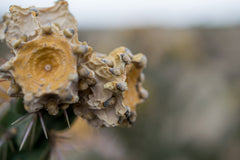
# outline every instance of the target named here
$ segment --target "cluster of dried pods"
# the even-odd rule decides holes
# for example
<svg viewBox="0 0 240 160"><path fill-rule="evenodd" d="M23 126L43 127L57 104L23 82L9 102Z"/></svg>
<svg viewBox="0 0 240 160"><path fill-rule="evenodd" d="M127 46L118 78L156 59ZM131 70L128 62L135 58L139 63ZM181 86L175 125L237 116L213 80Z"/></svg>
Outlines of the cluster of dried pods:
<svg viewBox="0 0 240 160"><path fill-rule="evenodd" d="M47 8L23 8L16 6L10 6L10 13L4 16L3 21L0 25L0 38L5 41L10 48L14 56L0 67L0 74L2 78L10 81L11 83L8 93L10 97L23 97L25 109L30 113L38 112L39 110L46 109L50 115L58 115L59 108L66 110L69 106L73 108L76 115L88 120L89 123L98 127L104 126L111 127L120 125L125 126L131 125L136 120L136 105L140 103L148 97L148 93L142 86L144 79L143 69L146 65L147 61L146 57L141 53L133 55L130 50L124 47L117 48L109 54L104 54L96 52L85 42L78 41L77 27L77 23L75 19L68 10L68 3L65 1L58 1L53 7Z"/></svg>

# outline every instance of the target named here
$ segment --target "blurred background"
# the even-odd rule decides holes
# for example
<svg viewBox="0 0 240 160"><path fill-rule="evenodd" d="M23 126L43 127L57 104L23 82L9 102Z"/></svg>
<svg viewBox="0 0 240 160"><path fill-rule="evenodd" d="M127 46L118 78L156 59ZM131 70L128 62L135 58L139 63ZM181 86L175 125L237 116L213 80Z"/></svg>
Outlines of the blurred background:
<svg viewBox="0 0 240 160"><path fill-rule="evenodd" d="M240 66L240 0L234 0L147 0L86 0L69 0L69 9L79 22L79 39L86 42L99 52L108 53L118 46L126 46L135 54L141 52L148 56L148 65L145 70L146 80L144 86L150 93L149 99L144 103L138 106L138 118L132 128L111 128L93 129L84 124L77 130L73 130L74 137L71 142L59 145L61 152L70 160L82 159L87 160L145 160L149 159L174 160L240 160L240 154ZM27 7L34 5L40 7L52 6L54 1L45 0L37 1L23 0L1 1L0 12L1 16L6 12L11 4ZM1 43L0 48L2 57L6 55L9 51L5 44ZM76 147L71 148L70 144Z"/></svg>

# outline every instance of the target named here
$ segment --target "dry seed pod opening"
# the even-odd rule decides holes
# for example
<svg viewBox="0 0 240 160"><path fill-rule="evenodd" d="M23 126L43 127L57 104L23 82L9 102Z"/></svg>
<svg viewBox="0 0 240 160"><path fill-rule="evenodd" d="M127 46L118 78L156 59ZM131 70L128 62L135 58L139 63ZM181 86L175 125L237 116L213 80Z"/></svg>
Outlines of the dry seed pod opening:
<svg viewBox="0 0 240 160"><path fill-rule="evenodd" d="M48 110L48 100L50 95L55 95L57 105L61 103L67 103L69 104L78 102L78 89L77 91L78 77L77 68L78 56L72 52L72 45L83 44L77 40L77 26L76 21L72 15L68 11L68 2L56 2L55 6L48 8L22 8L18 6L11 6L9 15L2 24L1 27L6 27L7 31L4 33L4 37L15 56L1 67L1 77L9 79L13 82L11 85L10 95L14 95L24 97L25 109L29 112L35 112L43 108ZM13 86L19 86L18 90ZM1 30L5 28L0 28Z"/></svg>
<svg viewBox="0 0 240 160"><path fill-rule="evenodd" d="M77 58L71 51L71 45L69 41L64 37L66 36L56 33L49 34L51 35L45 34L41 35L31 41L25 43L18 49L14 58L13 68L14 68L11 72L13 75L17 84L21 87L24 95L25 102L30 105L34 102L35 104L37 99L41 100L42 96L46 96L52 94L58 95L59 99L62 103L74 103L77 101L72 97L77 96L77 92L75 88L77 84L78 80L77 67ZM31 93L31 99L26 97Z"/></svg>
<svg viewBox="0 0 240 160"><path fill-rule="evenodd" d="M71 52L71 47L70 45L63 36L51 35L45 35L38 38L33 41L25 43L19 50L16 57L15 57L13 74L17 83L22 87L24 92L31 92L37 95L43 93L47 93L50 91L57 90L61 88L66 88L71 75L77 75L76 68L76 58Z"/></svg>

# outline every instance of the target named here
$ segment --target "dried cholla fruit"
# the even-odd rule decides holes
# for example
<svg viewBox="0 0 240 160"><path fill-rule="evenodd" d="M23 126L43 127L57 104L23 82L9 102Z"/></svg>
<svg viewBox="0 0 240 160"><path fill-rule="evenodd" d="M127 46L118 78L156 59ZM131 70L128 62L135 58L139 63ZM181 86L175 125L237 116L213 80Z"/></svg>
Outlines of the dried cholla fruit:
<svg viewBox="0 0 240 160"><path fill-rule="evenodd" d="M0 38L5 40L11 49L15 56L0 67L1 77L11 81L11 85L8 94L15 97L24 97L25 109L29 112L35 112L45 108L51 116L58 114L59 107L73 105L75 114L86 119L92 124L96 126L105 126L130 125L135 121L136 115L136 110L135 106L148 96L146 90L142 88L142 83L144 78L142 70L146 65L146 57L142 54L133 55L127 48L121 47L116 49L108 55L95 52L92 49L86 42L79 42L77 32L77 23L73 16L69 13L66 1L58 1L55 6L48 8L22 8L15 6L10 6L10 14L6 15L3 22L0 26Z"/></svg>
<svg viewBox="0 0 240 160"><path fill-rule="evenodd" d="M96 126L112 126L123 125L125 126L131 124L135 121L136 115L136 110L135 106L143 101L148 96L146 91L142 87L142 83L144 80L142 71L146 64L146 57L142 54L138 54L133 56L129 50L124 47L120 47L111 52L109 55L98 55L98 53L94 53L90 56L88 61L86 63L82 63L78 69L80 73L80 81L86 81L87 78L92 79L97 83L89 87L89 89L85 91L89 95L87 96L78 95L83 99L80 98L81 104L76 104L74 110L77 115L81 116L86 119L92 124Z"/></svg>
<svg viewBox="0 0 240 160"><path fill-rule="evenodd" d="M72 15L68 11L67 2L60 1L62 2L57 2L55 6L47 9L37 9L29 8L23 9L17 6L10 6L11 18L6 19L4 23L8 23L7 27L8 29L5 35L5 39L12 50L15 56L6 63L0 67L3 78L10 79L11 81L11 85L9 91L9 95L19 97L24 96L25 109L30 112L35 112L45 107L51 115L56 115L58 112L58 104L70 104L78 102L78 94L77 86L78 82L77 65L78 56L72 52L72 46L77 45L82 45L82 43L78 41L76 21Z"/></svg>

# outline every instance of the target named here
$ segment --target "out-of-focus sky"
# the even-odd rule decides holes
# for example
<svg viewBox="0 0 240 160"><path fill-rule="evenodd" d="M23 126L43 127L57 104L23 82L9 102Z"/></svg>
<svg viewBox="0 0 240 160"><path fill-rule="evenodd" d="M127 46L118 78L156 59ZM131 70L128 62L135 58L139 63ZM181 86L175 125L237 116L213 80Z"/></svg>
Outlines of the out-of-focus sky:
<svg viewBox="0 0 240 160"><path fill-rule="evenodd" d="M100 29L119 28L154 27L162 26L167 27L180 27L203 26L226 26L240 24L240 0L69 0L69 7L71 12L77 19L81 29ZM19 5L23 7L33 6L42 7L47 7L53 5L54 1L50 0L1 0L0 11L1 15L8 11L10 4Z"/></svg>

